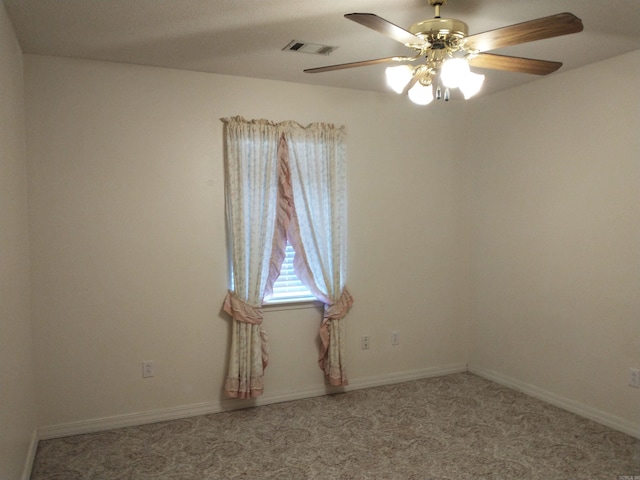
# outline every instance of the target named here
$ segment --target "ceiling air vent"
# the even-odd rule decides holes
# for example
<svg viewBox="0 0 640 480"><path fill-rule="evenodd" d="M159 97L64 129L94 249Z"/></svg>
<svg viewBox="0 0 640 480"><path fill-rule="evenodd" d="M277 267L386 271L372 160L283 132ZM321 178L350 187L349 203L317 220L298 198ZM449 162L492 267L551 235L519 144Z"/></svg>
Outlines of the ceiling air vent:
<svg viewBox="0 0 640 480"><path fill-rule="evenodd" d="M311 43L307 43L295 40L293 40L281 50L289 51L293 51L312 54L323 55L328 55L332 53L337 47Z"/></svg>

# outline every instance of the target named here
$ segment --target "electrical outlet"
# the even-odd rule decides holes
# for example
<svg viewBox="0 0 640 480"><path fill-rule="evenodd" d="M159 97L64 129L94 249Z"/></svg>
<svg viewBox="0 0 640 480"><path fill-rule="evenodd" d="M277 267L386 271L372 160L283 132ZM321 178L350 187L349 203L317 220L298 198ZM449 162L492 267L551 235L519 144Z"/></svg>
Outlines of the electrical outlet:
<svg viewBox="0 0 640 480"><path fill-rule="evenodd" d="M395 346L400 344L400 340L399 333L398 331L393 331L391 337L391 344Z"/></svg>
<svg viewBox="0 0 640 480"><path fill-rule="evenodd" d="M361 340L361 349L364 350L368 350L370 347L370 340L368 335L362 335Z"/></svg>
<svg viewBox="0 0 640 480"><path fill-rule="evenodd" d="M143 361L142 364L142 374L143 378L147 378L155 376L154 375L154 370L153 361Z"/></svg>
<svg viewBox="0 0 640 480"><path fill-rule="evenodd" d="M629 374L628 385L635 388L640 388L640 369L634 368L629 368Z"/></svg>

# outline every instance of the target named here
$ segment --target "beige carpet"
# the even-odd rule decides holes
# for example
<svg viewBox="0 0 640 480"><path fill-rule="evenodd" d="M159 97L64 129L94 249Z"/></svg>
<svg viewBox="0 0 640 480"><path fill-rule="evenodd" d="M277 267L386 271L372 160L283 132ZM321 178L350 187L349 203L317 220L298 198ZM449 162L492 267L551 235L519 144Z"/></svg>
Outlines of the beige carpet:
<svg viewBox="0 0 640 480"><path fill-rule="evenodd" d="M31 480L98 480L320 479L421 480L502 479L589 479L618 480L640 475L640 440L613 430L471 374L465 373L346 393L149 425L44 441L39 444Z"/></svg>

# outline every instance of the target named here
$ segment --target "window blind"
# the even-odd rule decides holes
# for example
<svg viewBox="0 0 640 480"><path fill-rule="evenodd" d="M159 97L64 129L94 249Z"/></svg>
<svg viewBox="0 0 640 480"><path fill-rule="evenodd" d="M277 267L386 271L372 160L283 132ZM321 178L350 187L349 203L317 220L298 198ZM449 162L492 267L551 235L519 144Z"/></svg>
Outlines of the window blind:
<svg viewBox="0 0 640 480"><path fill-rule="evenodd" d="M311 300L316 299L306 286L299 280L294 271L293 263L295 252L288 242L285 251L285 258L281 268L280 275L273 285L273 293L271 297L266 303L280 303Z"/></svg>

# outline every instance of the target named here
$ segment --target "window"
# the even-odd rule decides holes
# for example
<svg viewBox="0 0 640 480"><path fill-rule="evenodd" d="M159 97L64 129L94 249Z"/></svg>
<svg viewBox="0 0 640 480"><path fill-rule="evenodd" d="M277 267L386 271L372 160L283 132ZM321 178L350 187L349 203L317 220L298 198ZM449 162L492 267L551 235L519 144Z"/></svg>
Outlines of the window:
<svg viewBox="0 0 640 480"><path fill-rule="evenodd" d="M298 279L294 272L293 262L295 253L291 245L287 242L285 252L285 256L278 279L274 283L272 296L264 303L268 304L283 303L303 301L311 301L316 299L309 289Z"/></svg>

